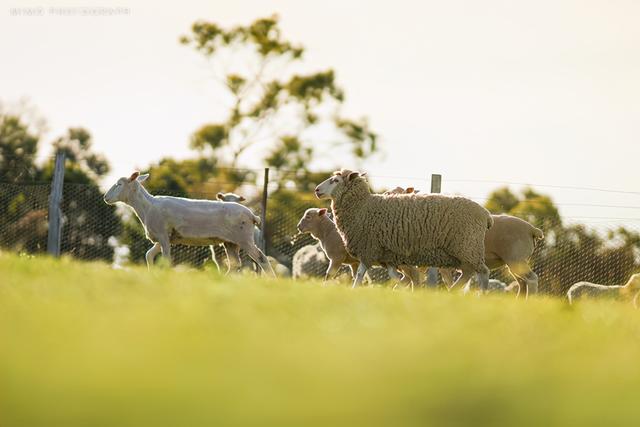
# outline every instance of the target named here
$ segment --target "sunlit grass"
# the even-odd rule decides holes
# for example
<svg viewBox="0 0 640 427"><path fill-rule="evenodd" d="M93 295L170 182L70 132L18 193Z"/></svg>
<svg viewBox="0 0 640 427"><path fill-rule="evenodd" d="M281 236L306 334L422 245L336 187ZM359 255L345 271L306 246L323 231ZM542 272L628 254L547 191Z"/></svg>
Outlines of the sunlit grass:
<svg viewBox="0 0 640 427"><path fill-rule="evenodd" d="M640 314L629 306L610 301L567 306L564 301L539 298L524 302L508 297L475 297L420 290L413 293L378 287L352 290L344 286L322 287L319 283L261 279L252 276L222 277L211 271L177 271L166 268L148 272L143 267L120 272L101 264L81 264L66 260L24 258L0 254L0 426L285 425L535 425L635 425L640 417Z"/></svg>

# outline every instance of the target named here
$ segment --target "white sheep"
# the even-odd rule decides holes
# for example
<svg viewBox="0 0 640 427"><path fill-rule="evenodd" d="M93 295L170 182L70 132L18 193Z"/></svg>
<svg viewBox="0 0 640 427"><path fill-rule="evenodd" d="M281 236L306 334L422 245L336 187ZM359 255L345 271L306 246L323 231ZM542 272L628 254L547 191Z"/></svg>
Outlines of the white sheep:
<svg viewBox="0 0 640 427"><path fill-rule="evenodd" d="M255 244L253 234L253 225L260 225L260 219L244 206L237 203L206 200L197 200L167 196L153 196L140 184L148 178L149 174L141 175L135 171L130 177L122 177L105 193L104 200L107 204L124 203L131 207L143 225L146 236L154 245L145 255L148 267L152 264L156 255L161 252L171 263L171 244L181 244L195 246L210 246L213 253L213 245L223 243L230 262L240 266L240 249L244 250L264 271L276 276L266 257ZM233 253L233 258L229 257L229 252Z"/></svg>
<svg viewBox="0 0 640 427"><path fill-rule="evenodd" d="M485 262L490 270L495 270L506 266L513 277L519 284L518 296L522 291L525 296L537 293L538 285L538 277L529 266L528 261L535 249L537 241L544 238L543 232L526 221L516 217L502 214L504 215L492 215L493 225L485 234L484 244L485 250L484 254ZM440 272L446 285L450 288L453 286L453 270L440 268ZM405 190L401 187L396 187L392 192L398 194L417 192L412 188ZM469 289L470 281L465 290Z"/></svg>
<svg viewBox="0 0 640 427"><path fill-rule="evenodd" d="M292 276L294 279L310 277L321 277L326 274L329 262L319 243L318 244L308 245L302 247L295 252L292 261Z"/></svg>
<svg viewBox="0 0 640 427"><path fill-rule="evenodd" d="M246 201L245 197L230 192L226 193L218 192L216 196L217 199L221 201L229 202L233 202L240 203Z"/></svg>
<svg viewBox="0 0 640 427"><path fill-rule="evenodd" d="M360 173L344 169L337 172L316 187L315 193L318 198L330 198L336 223L345 243L348 252L359 259L359 266L353 286L360 284L367 269L376 263L392 266L409 265L462 268L463 274L459 281L466 283L474 272L478 274L482 290L487 288L489 271L484 261L484 234L493 223L490 213L480 205L466 198L437 195L396 194L388 195L372 194L366 181Z"/></svg>
<svg viewBox="0 0 640 427"><path fill-rule="evenodd" d="M638 306L638 299L640 296L640 273L632 275L625 285L617 285L607 286L584 281L576 283L567 291L567 297L570 304L581 298L585 298L611 297L616 299L631 300L636 309Z"/></svg>

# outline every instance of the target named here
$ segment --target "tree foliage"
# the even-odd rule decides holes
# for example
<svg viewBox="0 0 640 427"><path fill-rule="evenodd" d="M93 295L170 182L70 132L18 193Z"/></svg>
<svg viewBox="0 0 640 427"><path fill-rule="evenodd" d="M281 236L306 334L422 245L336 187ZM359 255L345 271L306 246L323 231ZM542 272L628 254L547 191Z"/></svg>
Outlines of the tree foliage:
<svg viewBox="0 0 640 427"><path fill-rule="evenodd" d="M355 159L365 159L377 151L377 136L371 129L366 119L350 119L341 114L340 107L345 98L343 89L337 84L335 74L331 69L308 73L295 72L295 68L302 62L305 48L284 38L278 24L278 17L261 18L248 25L225 28L215 23L202 21L194 23L189 34L180 38L184 45L190 46L209 60L216 71L222 92L220 98L231 100L226 116L222 121L203 124L191 137L190 146L225 166L238 167L245 152L254 147L262 147L264 164L276 168L308 172L312 163L325 148L347 147ZM332 141L319 141L317 130L331 128Z"/></svg>
<svg viewBox="0 0 640 427"><path fill-rule="evenodd" d="M32 132L26 119L19 114L0 113L0 184L4 188L0 193L0 229L5 231L0 242L2 246L31 253L45 251L48 229L48 201L55 160L50 156L41 166L35 161L42 135ZM113 257L113 248L109 243L109 237L119 235L121 224L114 207L106 205L102 200L102 193L97 181L109 171L109 165L104 157L92 151L91 134L84 128L70 128L66 133L52 142L54 150L66 153L65 175L62 200L63 226L61 240L62 253L71 254L78 258L91 260L102 259L111 261Z"/></svg>

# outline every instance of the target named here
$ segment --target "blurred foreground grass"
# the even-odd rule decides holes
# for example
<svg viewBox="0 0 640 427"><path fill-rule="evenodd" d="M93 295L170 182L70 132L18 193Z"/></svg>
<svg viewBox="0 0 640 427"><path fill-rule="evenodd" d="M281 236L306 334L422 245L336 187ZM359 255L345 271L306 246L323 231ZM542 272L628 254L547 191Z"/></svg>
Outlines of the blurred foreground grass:
<svg viewBox="0 0 640 427"><path fill-rule="evenodd" d="M414 293L378 288L349 289L341 286L320 287L318 283L259 279L251 276L221 277L209 272L134 269L127 271L112 270L106 265L0 255L0 426L147 426L244 425L302 426L411 425L636 425L640 417L640 313L625 305L611 301L568 306L562 301L537 298L524 303L508 297L481 298L421 290Z"/></svg>

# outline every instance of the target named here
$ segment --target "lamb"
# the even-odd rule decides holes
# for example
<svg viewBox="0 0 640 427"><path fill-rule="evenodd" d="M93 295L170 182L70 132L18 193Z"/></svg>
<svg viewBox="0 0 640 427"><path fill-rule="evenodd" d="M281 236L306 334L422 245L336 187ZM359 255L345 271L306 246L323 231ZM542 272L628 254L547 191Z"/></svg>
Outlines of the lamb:
<svg viewBox="0 0 640 427"><path fill-rule="evenodd" d="M348 265L351 271L352 278L357 270L358 260L350 255L347 251L341 236L334 222L330 219L326 208L311 208L306 210L297 226L300 233L310 233L315 239L319 240L322 249L329 260L329 265L324 278L325 281L336 276L340 268L343 264ZM411 280L411 286L419 284L419 273L415 267L405 266L398 266L404 275L403 281ZM383 266L389 270L389 267Z"/></svg>
<svg viewBox="0 0 640 427"><path fill-rule="evenodd" d="M467 198L430 194L426 195L406 194L380 195L371 193L363 174L343 168L315 188L315 195L321 199L328 198L332 199L332 208L338 229L343 238L348 252L360 261L353 287L358 286L368 268L377 263L394 266L407 265L461 268L464 273L458 282L466 283L473 273L478 273L482 291L487 290L489 270L484 261L484 234L494 223L489 211Z"/></svg>
<svg viewBox="0 0 640 427"><path fill-rule="evenodd" d="M607 286L584 281L576 283L570 287L567 293L567 297L570 304L581 298L590 297L594 298L599 297L610 297L623 300L631 300L635 308L638 308L638 299L640 296L640 273L631 276L625 285L619 285Z"/></svg>
<svg viewBox="0 0 640 427"><path fill-rule="evenodd" d="M295 253L292 260L292 277L295 279L309 277L321 277L326 274L329 262L319 243L317 244L304 246Z"/></svg>
<svg viewBox="0 0 640 427"><path fill-rule="evenodd" d="M232 252L234 258L228 257L231 263L240 264L240 249L244 250L263 270L275 276L274 272L266 257L255 244L253 234L253 225L260 225L260 219L244 206L237 203L205 200L197 200L167 196L153 196L141 185L149 176L135 172L129 177L122 177L104 194L104 201L110 205L121 202L131 207L143 225L146 236L154 245L146 254L147 267L151 265L159 251L171 263L171 244L182 244L196 246L210 246L213 252L213 245L223 243L228 256Z"/></svg>
<svg viewBox="0 0 640 427"><path fill-rule="evenodd" d="M538 287L538 276L530 268L528 261L535 249L537 241L544 238L543 232L526 221L516 217L502 214L503 215L492 215L494 225L486 232L484 241L485 249L484 258L489 270L495 270L506 266L513 277L520 284L518 294L522 292L526 296L537 293ZM445 283L450 289L453 285L453 269L439 269ZM402 194L415 192L414 188L403 190L400 186L392 191Z"/></svg>
<svg viewBox="0 0 640 427"><path fill-rule="evenodd" d="M349 266L353 277L358 265L358 260L348 254L341 237L337 230L335 223L326 214L328 209L309 208L305 212L296 227L300 233L310 233L315 239L319 240L320 246L329 260L329 265L325 273L324 280L335 277L342 265L345 264Z"/></svg>

